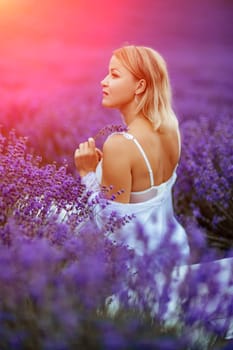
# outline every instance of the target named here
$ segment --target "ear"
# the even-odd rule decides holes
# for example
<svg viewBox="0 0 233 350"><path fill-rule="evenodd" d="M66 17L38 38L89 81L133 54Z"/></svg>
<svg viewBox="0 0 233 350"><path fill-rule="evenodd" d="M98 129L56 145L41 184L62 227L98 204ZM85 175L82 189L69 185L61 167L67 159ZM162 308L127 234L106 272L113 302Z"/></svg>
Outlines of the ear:
<svg viewBox="0 0 233 350"><path fill-rule="evenodd" d="M135 92L136 95L140 94L144 92L146 88L146 83L145 79L140 79L137 83L136 89Z"/></svg>

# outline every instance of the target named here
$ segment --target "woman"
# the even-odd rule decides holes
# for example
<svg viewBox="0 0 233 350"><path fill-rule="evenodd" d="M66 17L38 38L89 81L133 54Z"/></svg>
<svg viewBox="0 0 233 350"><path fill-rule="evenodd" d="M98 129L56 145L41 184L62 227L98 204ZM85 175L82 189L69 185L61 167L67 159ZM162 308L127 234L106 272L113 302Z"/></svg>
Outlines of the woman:
<svg viewBox="0 0 233 350"><path fill-rule="evenodd" d="M157 52L150 48L138 46L125 46L114 51L110 61L108 74L101 82L103 93L102 106L110 108L117 108L120 112L127 127L127 132L117 133L110 135L104 144L102 152L95 147L94 139L90 138L85 142L80 144L75 153L75 164L84 184L91 190L98 191L100 185L109 188L109 196L120 193L104 210L96 209L96 221L99 226L103 225L112 210L116 211L122 214L135 214L135 218L130 221L124 228L126 238L129 245L137 249L137 245L132 233L138 223L142 224L150 240L149 248L153 249L159 244L172 225L172 241L179 245L184 257L188 257L189 249L185 232L174 216L172 202L172 187L176 178L176 170L180 155L180 136L178 122L171 106L171 90L165 61Z"/></svg>

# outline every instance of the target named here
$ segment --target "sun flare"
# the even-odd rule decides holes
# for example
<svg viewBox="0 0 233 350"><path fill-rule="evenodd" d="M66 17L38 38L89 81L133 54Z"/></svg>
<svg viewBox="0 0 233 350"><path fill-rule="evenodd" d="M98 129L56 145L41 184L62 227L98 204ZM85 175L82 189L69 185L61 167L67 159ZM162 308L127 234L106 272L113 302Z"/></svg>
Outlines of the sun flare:
<svg viewBox="0 0 233 350"><path fill-rule="evenodd" d="M15 8L16 4L16 1L14 0L0 0L0 15L4 15L9 11L10 11Z"/></svg>
<svg viewBox="0 0 233 350"><path fill-rule="evenodd" d="M14 11L12 12L17 12L22 6L23 5L25 4L25 0L0 0L0 15L4 15L8 13Z"/></svg>

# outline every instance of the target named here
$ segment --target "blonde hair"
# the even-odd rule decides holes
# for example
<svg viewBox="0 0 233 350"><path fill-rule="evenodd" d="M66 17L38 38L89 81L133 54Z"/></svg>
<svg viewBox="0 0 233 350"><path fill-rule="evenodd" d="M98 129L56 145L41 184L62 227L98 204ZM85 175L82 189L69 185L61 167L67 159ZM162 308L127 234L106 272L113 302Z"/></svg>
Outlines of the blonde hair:
<svg viewBox="0 0 233 350"><path fill-rule="evenodd" d="M137 108L136 113L140 113L151 122L155 129L162 129L162 127L175 121L178 124L175 113L172 108L172 98L170 82L165 61L159 53L151 48L147 47L129 45L131 46L125 46L118 49L113 52L114 56L121 61L122 64L134 75L136 79L144 79L146 82L146 87L143 93L139 94L139 102Z"/></svg>

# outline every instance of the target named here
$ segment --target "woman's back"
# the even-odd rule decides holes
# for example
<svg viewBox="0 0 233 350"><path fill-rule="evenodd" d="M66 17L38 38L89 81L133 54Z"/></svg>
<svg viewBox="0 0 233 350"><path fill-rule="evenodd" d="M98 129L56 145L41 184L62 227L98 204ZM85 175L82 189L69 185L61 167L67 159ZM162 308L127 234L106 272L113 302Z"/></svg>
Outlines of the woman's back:
<svg viewBox="0 0 233 350"><path fill-rule="evenodd" d="M142 121L133 127L129 131L139 143L143 150L151 168L153 175L153 185L157 186L167 181L172 175L179 161L180 149L179 132L177 126L163 128L163 131L155 131ZM142 154L139 150L136 144L129 139L125 148L126 153L125 156L128 157L131 165L131 173L132 177L131 192L137 192L142 191L151 187L151 180L149 174L148 167Z"/></svg>
<svg viewBox="0 0 233 350"><path fill-rule="evenodd" d="M129 128L127 133L113 135L105 142L103 150L103 169L102 185L109 187L113 185L114 188L112 193L122 189L125 191L118 199L123 202L129 202L130 193L143 191L163 183L170 179L178 163L180 152L179 133L177 123L173 123L156 132L151 125L144 119L136 118ZM133 137L124 137L130 135ZM147 157L148 165L146 160Z"/></svg>

